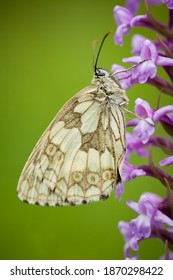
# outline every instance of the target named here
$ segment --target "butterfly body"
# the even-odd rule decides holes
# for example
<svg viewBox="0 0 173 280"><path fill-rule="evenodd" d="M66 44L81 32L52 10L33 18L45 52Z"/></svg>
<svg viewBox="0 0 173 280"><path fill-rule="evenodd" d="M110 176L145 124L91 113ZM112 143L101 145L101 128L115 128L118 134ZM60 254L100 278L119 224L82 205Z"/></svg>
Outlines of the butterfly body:
<svg viewBox="0 0 173 280"><path fill-rule="evenodd" d="M76 205L83 204L102 199L107 198L114 187L114 185L121 181L121 169L126 147L125 138L125 124L123 108L128 102L126 94L117 80L110 75L105 69L98 68L94 76L91 86L87 87L82 90L68 101L57 114L39 140L29 158L24 168L20 177L17 189L18 195L20 199L31 204L38 204L44 206L53 206Z"/></svg>

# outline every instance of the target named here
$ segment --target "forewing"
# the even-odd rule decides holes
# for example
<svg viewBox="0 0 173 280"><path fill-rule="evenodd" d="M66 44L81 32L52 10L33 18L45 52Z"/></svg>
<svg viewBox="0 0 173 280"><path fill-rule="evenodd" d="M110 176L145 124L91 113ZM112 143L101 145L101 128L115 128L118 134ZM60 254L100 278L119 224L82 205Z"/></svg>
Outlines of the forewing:
<svg viewBox="0 0 173 280"><path fill-rule="evenodd" d="M114 183L119 180L118 165L124 155L124 146L120 146L119 141L122 137L123 133L118 125L119 121L118 116L120 110L112 107L107 108L102 100L95 97L98 95L96 87L92 86L81 91L65 104L48 127L36 145L23 170L17 188L19 198L24 201L33 204L52 206L75 205L107 198L114 186Z"/></svg>

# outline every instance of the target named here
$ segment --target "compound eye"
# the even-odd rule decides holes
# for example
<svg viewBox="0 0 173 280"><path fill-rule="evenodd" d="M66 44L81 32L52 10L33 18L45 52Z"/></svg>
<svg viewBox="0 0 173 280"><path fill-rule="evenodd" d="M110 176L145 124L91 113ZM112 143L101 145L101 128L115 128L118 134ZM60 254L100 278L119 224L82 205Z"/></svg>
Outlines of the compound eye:
<svg viewBox="0 0 173 280"><path fill-rule="evenodd" d="M101 72L96 72L96 76L98 77L102 77L105 76L105 73Z"/></svg>

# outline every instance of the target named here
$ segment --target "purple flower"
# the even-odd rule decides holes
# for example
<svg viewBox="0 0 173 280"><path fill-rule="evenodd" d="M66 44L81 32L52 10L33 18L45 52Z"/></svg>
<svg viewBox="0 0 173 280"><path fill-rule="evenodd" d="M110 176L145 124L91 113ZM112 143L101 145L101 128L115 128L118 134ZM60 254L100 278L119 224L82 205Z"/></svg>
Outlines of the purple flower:
<svg viewBox="0 0 173 280"><path fill-rule="evenodd" d="M139 138L140 138L143 144L147 143L150 137L154 132L155 128L154 129L154 124L152 119L153 111L150 106L149 103L139 98L135 101L136 104L135 109L135 113L140 117L144 119L139 120L139 121L136 127L134 128L133 133L134 137Z"/></svg>
<svg viewBox="0 0 173 280"><path fill-rule="evenodd" d="M114 11L114 17L116 22L118 26L115 35L115 43L121 45L123 44L123 35L125 35L129 33L130 28L130 24L132 17L133 19L133 14L125 8L120 6L115 6Z"/></svg>
<svg viewBox="0 0 173 280"><path fill-rule="evenodd" d="M122 169L122 181L125 182L129 181L136 178L137 177L141 176L145 176L146 174L146 172L142 169L140 169L124 160L123 166Z"/></svg>
<svg viewBox="0 0 173 280"><path fill-rule="evenodd" d="M160 161L159 164L162 166L168 166L173 164L173 156L170 156Z"/></svg>
<svg viewBox="0 0 173 280"><path fill-rule="evenodd" d="M153 111L148 102L145 101L140 98L137 98L135 102L135 114L141 118L142 119L134 119L130 121L127 123L127 127L136 125L133 131L133 133L134 137L139 138L143 144L147 143L150 137L154 132L154 123L152 118L153 118L154 111Z"/></svg>
<svg viewBox="0 0 173 280"><path fill-rule="evenodd" d="M135 16L127 9L123 7L119 6L115 6L114 10L113 11L115 20L118 26L116 31L114 39L115 39L115 44L119 45L123 45L123 36L128 34L131 28L131 27L138 26L147 26L149 25L148 20L146 15Z"/></svg>
<svg viewBox="0 0 173 280"><path fill-rule="evenodd" d="M156 47L149 39L145 40L139 56L135 56L123 59L123 62L130 63L138 65L142 60L144 62L133 68L131 72L132 74L132 78L134 79L138 79L139 83L145 83L148 79L149 78L153 78L156 76L157 68L156 66L173 66L173 60L172 58L164 57L158 54Z"/></svg>
<svg viewBox="0 0 173 280"><path fill-rule="evenodd" d="M127 127L131 126L135 126L134 130L133 131L133 136L140 139L143 144L145 144L149 141L150 137L154 132L155 128L154 127L154 122L163 121L168 123L173 126L172 116L173 109L173 105L169 105L158 109L154 111L150 106L150 104L146 101L140 98L137 98L135 102L135 114L141 118L139 119L133 119L126 124Z"/></svg>
<svg viewBox="0 0 173 280"><path fill-rule="evenodd" d="M118 227L126 242L124 248L124 252L125 258L130 258L130 248L131 248L136 251L138 250L138 240L134 234L131 230L129 224L129 223L122 221L121 220L118 224Z"/></svg>
<svg viewBox="0 0 173 280"><path fill-rule="evenodd" d="M173 226L173 220L164 214L159 210L158 211L159 206L164 200L160 197L154 194L150 193L146 193L141 196L141 197L138 203L131 201L127 201L127 205L133 210L139 214L139 216L135 219L131 220L130 225L131 232L135 234L136 238L140 239L141 238L146 238L150 237L153 225L156 228L160 228L164 225Z"/></svg>
<svg viewBox="0 0 173 280"><path fill-rule="evenodd" d="M125 241L124 252L125 258L130 258L130 248L136 251L138 250L138 246L139 242L145 239L153 237L158 237L159 234L164 235L162 234L168 233L166 234L171 235L173 231L173 228L169 228L165 229L164 227L165 225L169 226L173 226L173 220L163 213L159 208L163 208L162 205L165 201L160 197L151 193L144 193L140 198L138 203L131 201L127 201L127 205L139 215L136 219L131 220L129 223L122 221L119 222L118 225L120 231L123 236Z"/></svg>

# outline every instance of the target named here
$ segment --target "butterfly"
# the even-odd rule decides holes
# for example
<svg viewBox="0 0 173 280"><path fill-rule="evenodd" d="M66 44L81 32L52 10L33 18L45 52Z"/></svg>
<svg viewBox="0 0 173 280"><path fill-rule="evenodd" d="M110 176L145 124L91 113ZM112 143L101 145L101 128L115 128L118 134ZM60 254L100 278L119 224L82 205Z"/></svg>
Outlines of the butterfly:
<svg viewBox="0 0 173 280"><path fill-rule="evenodd" d="M102 41L97 57L94 68L94 76L91 85L83 89L75 95L62 107L45 131L37 143L24 167L18 182L17 191L18 196L21 200L30 204L35 204L43 206L53 206L78 205L106 199L118 183L121 182L123 161L126 149L124 108L128 102L128 98L125 91L117 79L110 73L106 70L97 66L98 57L104 41L108 34L106 34Z"/></svg>

